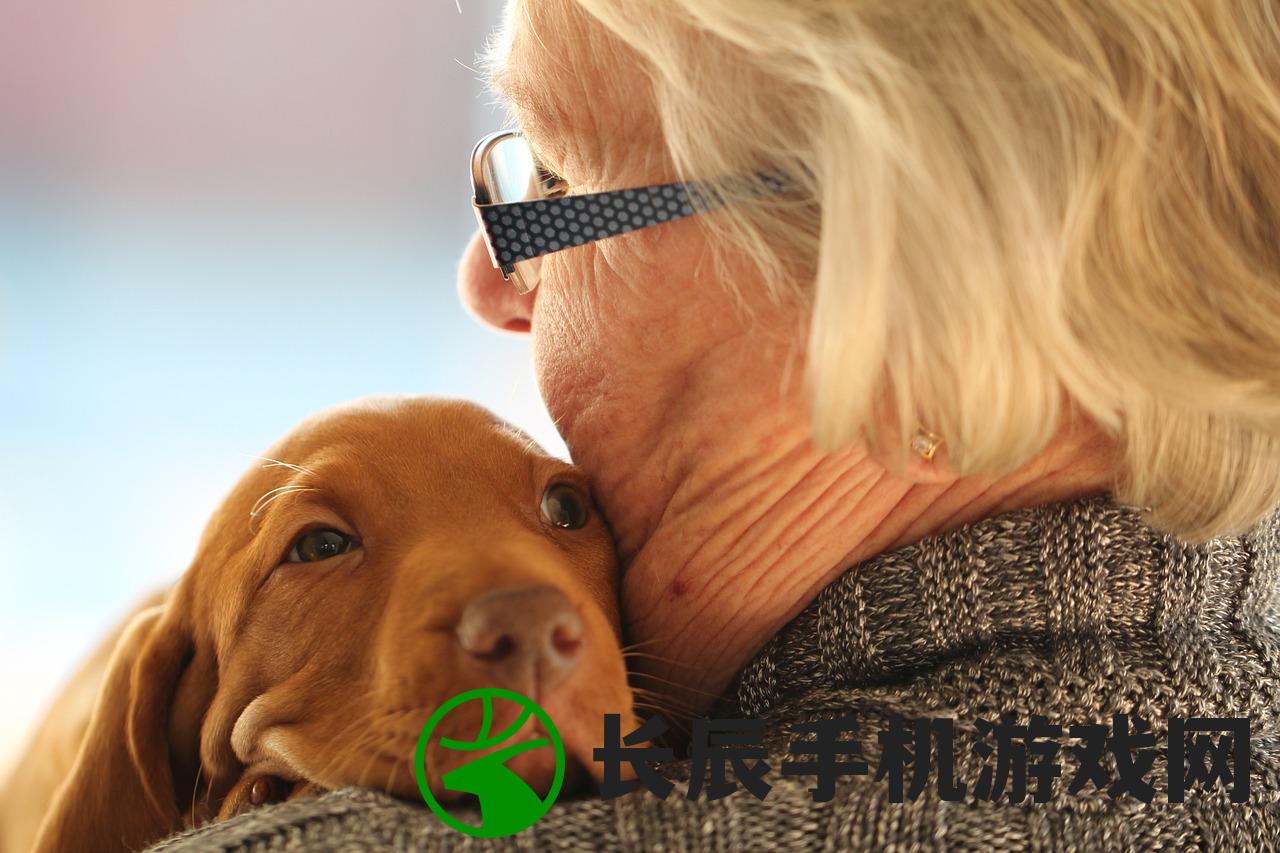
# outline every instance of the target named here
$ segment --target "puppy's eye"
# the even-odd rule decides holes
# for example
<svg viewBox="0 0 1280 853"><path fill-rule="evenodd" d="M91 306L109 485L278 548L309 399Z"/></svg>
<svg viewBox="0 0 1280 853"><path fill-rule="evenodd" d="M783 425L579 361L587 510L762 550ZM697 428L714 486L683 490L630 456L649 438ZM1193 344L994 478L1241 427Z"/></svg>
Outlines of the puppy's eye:
<svg viewBox="0 0 1280 853"><path fill-rule="evenodd" d="M568 529L577 529L583 527L588 519L587 499L576 489L566 484L553 484L547 488L543 495L541 503L541 512L547 522L557 527Z"/></svg>
<svg viewBox="0 0 1280 853"><path fill-rule="evenodd" d="M316 562L346 553L353 549L358 543L354 537L330 528L321 528L304 533L295 543L287 557L287 562Z"/></svg>

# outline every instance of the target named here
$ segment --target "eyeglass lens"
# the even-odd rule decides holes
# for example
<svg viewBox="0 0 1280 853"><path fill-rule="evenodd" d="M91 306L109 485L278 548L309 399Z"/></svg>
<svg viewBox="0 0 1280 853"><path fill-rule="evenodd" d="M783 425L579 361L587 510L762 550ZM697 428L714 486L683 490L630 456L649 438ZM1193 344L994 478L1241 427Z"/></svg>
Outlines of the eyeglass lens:
<svg viewBox="0 0 1280 853"><path fill-rule="evenodd" d="M519 202L540 199L543 194L543 181L532 152L524 138L517 135L511 135L500 140L490 148L484 166L484 176L490 192L490 202L496 204ZM541 262L541 257L518 262L514 266L514 275L518 277L524 290L531 290L537 285Z"/></svg>

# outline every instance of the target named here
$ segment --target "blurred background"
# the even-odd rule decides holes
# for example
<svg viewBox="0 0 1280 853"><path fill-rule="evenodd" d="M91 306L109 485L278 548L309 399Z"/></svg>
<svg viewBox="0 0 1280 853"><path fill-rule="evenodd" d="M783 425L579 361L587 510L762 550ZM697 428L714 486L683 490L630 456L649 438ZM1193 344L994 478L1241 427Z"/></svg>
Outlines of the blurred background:
<svg viewBox="0 0 1280 853"><path fill-rule="evenodd" d="M176 578L186 568L207 517L253 457L309 412L372 392L414 392L468 397L526 428L555 454L565 453L539 401L525 340L491 333L463 311L455 296L455 263L472 228L467 160L472 143L504 120L471 68L502 13L502 0L195 0L0 0L0 543L0 773L73 668L106 629L143 594Z"/></svg>

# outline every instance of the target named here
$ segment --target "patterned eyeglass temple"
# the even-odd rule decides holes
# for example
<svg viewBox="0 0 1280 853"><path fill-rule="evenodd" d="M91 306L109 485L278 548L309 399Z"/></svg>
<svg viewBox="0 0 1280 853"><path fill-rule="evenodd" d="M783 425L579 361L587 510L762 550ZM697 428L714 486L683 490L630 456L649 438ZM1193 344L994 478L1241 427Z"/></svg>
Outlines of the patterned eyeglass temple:
<svg viewBox="0 0 1280 853"><path fill-rule="evenodd" d="M508 274L516 263L533 259L561 250L690 216L722 206L723 199L720 193L697 182L675 183L570 196L552 197L505 203L489 203L489 189L476 179L474 204L495 267ZM780 193L792 188L792 184L784 175L763 173L756 176L753 192ZM481 156L482 140L473 156ZM481 174L477 164L473 164L473 174Z"/></svg>

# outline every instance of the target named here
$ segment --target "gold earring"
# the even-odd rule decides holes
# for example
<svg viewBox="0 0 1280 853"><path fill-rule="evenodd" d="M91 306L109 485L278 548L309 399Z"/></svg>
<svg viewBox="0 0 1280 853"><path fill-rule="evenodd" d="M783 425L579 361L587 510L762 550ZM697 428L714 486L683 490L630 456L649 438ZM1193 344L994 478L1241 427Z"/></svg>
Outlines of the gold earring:
<svg viewBox="0 0 1280 853"><path fill-rule="evenodd" d="M942 437L922 427L918 427L916 433L910 441L909 448L926 461L931 461L943 441Z"/></svg>

